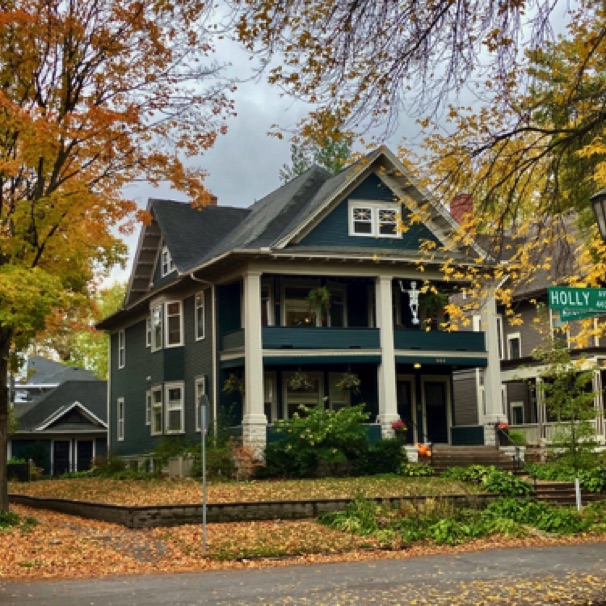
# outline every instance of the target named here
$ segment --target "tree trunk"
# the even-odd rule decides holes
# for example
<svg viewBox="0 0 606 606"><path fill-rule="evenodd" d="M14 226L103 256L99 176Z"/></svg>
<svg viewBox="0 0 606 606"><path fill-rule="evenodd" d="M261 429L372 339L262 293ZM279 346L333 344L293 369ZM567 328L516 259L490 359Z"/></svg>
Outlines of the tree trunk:
<svg viewBox="0 0 606 606"><path fill-rule="evenodd" d="M12 331L4 329L0 329L0 512L5 512L9 510L8 495L8 471L7 467L8 443L8 423L9 401L8 378L8 359L12 337Z"/></svg>

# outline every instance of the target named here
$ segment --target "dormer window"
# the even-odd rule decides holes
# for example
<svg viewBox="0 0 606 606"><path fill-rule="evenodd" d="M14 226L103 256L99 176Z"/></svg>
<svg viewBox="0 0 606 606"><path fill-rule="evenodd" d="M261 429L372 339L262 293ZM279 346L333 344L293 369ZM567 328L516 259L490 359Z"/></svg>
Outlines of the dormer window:
<svg viewBox="0 0 606 606"><path fill-rule="evenodd" d="M367 201L349 201L349 234L353 236L364 236L379 237L400 238L401 234L398 231L399 208L395 203Z"/></svg>
<svg viewBox="0 0 606 606"><path fill-rule="evenodd" d="M162 277L163 277L174 271L175 267L174 263L171 256L170 252L166 246L163 246L161 253L161 273Z"/></svg>

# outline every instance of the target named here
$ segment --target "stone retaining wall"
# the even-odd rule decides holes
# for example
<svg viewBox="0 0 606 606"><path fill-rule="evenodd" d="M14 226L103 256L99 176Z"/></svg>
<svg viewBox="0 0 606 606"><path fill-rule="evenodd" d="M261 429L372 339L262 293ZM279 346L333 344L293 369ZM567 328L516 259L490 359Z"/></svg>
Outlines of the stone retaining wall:
<svg viewBox="0 0 606 606"><path fill-rule="evenodd" d="M141 506L123 506L76 501L64 499L52 499L13 494L9 496L9 502L34 508L45 509L82 517L120 524L133 529L202 523L202 504L189 505ZM207 523L219 523L281 519L288 520L314 518L326 513L343 510L352 499L343 498L318 500L207 504ZM493 495L452 495L438 498L454 501L458 503L483 502L493 499ZM420 502L437 497L391 497L373 499L377 502L395 504L406 501Z"/></svg>

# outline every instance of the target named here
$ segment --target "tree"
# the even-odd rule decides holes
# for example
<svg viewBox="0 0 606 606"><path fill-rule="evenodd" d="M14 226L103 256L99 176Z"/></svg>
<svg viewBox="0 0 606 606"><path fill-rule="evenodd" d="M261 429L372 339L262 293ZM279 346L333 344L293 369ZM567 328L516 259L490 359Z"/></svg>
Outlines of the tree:
<svg viewBox="0 0 606 606"><path fill-rule="evenodd" d="M9 0L3 3L0 19L0 512L8 509L6 470L8 401L7 384L9 353L22 351L45 326L50 315L88 305L87 287L95 272L102 271L123 258L126 252L116 228L128 229L131 214L137 207L123 197L124 184L143 178L154 184L165 178L201 205L207 200L202 171L186 169L178 154L194 155L212 145L231 107L222 90L209 79L218 68L204 65L210 47L200 18L205 4L197 0L169 3L152 0Z"/></svg>
<svg viewBox="0 0 606 606"><path fill-rule="evenodd" d="M291 144L291 165L285 164L280 170L279 175L283 183L286 183L307 170L314 164L321 166L335 175L343 169L351 157L350 140L326 138L319 144L309 141L300 142L296 138Z"/></svg>
<svg viewBox="0 0 606 606"><path fill-rule="evenodd" d="M596 394L592 390L593 369L584 369L571 361L569 349L563 347L554 346L538 355L547 365L541 375L547 412L557 423L559 429L555 434L552 446L555 454L559 459L569 464L577 471L591 463L592 451L595 446L595 436L591 423L597 416L593 403Z"/></svg>
<svg viewBox="0 0 606 606"><path fill-rule="evenodd" d="M106 332L97 330L94 325L105 317L109 316L120 308L123 302L127 286L126 282L117 282L90 295L90 307L71 309L67 315L63 313L53 313L47 318L45 327L41 335L35 339L33 347L38 354L45 353L51 355L58 355L62 362L93 371L99 378L108 379L108 358L109 336Z"/></svg>
<svg viewBox="0 0 606 606"><path fill-rule="evenodd" d="M550 18L557 4L552 0L425 0L418 2L394 2L390 0L319 0L315 2L304 0L231 0L237 38L260 58L263 66L269 66L269 80L323 110L335 110L352 125L376 126L379 119L393 126L403 105L424 113L430 107L444 106L449 94L469 84L471 76L479 70L490 72L493 82L506 81L519 57L520 47L539 49L552 33Z"/></svg>

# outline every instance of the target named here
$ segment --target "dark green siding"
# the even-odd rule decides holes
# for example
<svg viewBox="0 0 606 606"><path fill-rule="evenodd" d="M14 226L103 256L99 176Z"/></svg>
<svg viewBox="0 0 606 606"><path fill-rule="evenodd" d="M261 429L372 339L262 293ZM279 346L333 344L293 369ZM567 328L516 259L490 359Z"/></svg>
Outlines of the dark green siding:
<svg viewBox="0 0 606 606"><path fill-rule="evenodd" d="M195 432L195 382L197 377L205 377L207 393L212 405L212 344L211 297L210 290L206 290L205 305L206 331L204 340L195 341L194 294L183 300L183 314L184 346L162 349L152 353L150 348L145 346L146 330L145 318L126 329L126 365L124 369L117 369L117 334L112 335L111 343L112 355L112 373L110 407L110 449L113 454L126 456L145 453L155 449L163 436L150 436L150 426L145 425L146 391L153 387L162 386L168 382L183 382L184 392L184 434L170 434L169 438L199 439L199 432ZM125 440L121 442L116 441L116 402L119 397L125 398Z"/></svg>
<svg viewBox="0 0 606 606"><path fill-rule="evenodd" d="M398 239L392 238L349 236L348 229L348 200L396 201L393 192L386 187L376 175L371 175L323 219L321 223L302 239L301 244L304 245L340 247L346 246L365 247L376 249L397 249L418 250L421 242L429 240L437 243L438 241L424 225L417 224L411 225L409 230ZM407 219L410 215L409 211L403 208L403 222L407 224Z"/></svg>

